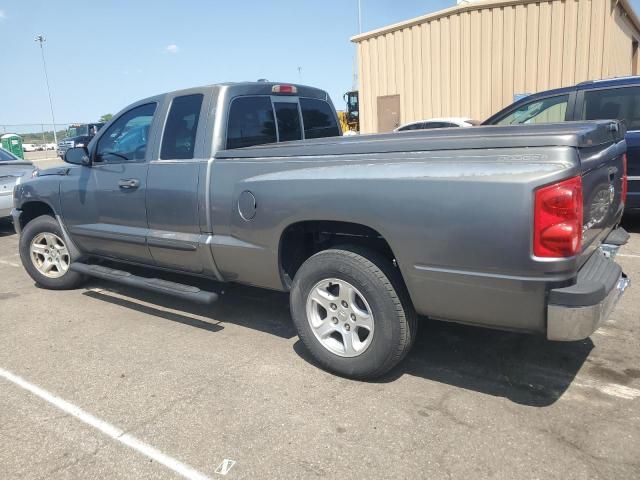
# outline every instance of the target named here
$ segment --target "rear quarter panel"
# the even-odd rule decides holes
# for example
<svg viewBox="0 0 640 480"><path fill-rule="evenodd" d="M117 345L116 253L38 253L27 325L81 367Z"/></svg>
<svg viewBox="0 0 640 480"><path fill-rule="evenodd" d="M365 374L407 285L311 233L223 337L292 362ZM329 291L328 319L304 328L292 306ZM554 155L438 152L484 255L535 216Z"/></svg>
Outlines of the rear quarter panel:
<svg viewBox="0 0 640 480"><path fill-rule="evenodd" d="M287 225L306 220L333 220L363 224L377 230L391 246L417 311L421 314L458 321L542 332L545 320L545 288L548 282L565 281L575 273L577 259L549 262L537 260L531 254L532 194L534 187L579 174L576 150L570 147L539 148L505 149L298 157L294 158L218 159L213 164L211 199L214 233L212 246L217 264L226 279L274 289L287 289L280 274L278 255L280 238ZM247 189L256 197L257 214L247 222L238 214L238 196Z"/></svg>

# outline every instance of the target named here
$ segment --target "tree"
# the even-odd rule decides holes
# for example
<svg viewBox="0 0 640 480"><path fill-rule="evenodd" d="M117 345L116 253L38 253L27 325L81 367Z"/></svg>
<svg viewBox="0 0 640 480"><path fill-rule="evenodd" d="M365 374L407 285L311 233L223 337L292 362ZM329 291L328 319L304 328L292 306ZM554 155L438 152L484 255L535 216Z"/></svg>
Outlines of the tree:
<svg viewBox="0 0 640 480"><path fill-rule="evenodd" d="M101 116L99 121L101 122L105 122L105 123L109 121L113 118L113 115L110 113L109 113Z"/></svg>

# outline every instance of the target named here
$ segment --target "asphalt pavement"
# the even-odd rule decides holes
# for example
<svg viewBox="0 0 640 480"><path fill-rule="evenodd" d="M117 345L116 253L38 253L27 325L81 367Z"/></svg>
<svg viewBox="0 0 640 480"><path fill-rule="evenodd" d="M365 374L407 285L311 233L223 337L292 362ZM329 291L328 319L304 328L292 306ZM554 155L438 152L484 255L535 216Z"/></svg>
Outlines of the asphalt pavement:
<svg viewBox="0 0 640 480"><path fill-rule="evenodd" d="M633 282L605 325L588 340L559 344L537 337L423 320L413 352L399 367L377 382L358 382L337 377L316 368L294 333L285 294L229 285L219 302L208 308L95 280L75 291L49 291L38 288L23 270L17 252L18 239L7 221L0 226L0 479L302 478L539 479L640 479L640 220L626 225L633 237L617 259Z"/></svg>

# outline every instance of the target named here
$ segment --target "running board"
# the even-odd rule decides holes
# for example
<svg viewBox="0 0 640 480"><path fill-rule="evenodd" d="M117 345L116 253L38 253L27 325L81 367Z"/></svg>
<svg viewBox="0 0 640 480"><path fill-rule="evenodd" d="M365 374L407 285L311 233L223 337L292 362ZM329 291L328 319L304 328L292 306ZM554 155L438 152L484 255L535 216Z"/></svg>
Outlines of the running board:
<svg viewBox="0 0 640 480"><path fill-rule="evenodd" d="M135 287L180 298L186 300L206 304L214 303L218 298L218 294L213 292L204 291L196 287L155 278L149 278L137 276L125 271L113 269L98 265L91 265L83 263L75 262L70 265L70 270L89 276L111 281L128 286Z"/></svg>

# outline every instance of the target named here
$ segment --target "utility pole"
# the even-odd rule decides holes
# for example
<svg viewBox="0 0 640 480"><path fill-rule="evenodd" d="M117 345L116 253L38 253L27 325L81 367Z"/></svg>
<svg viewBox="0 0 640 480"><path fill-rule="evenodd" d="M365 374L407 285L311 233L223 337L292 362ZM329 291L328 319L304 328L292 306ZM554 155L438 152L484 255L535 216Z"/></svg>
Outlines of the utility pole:
<svg viewBox="0 0 640 480"><path fill-rule="evenodd" d="M49 84L46 64L43 46L43 44L46 40L43 35L37 35L34 40L39 43L40 46L46 85L47 89L53 125L53 129L54 141L57 147L58 142L57 140L56 125L53 107L51 93Z"/></svg>
<svg viewBox="0 0 640 480"><path fill-rule="evenodd" d="M361 0L358 0L358 33L361 34L362 32L362 21L361 4Z"/></svg>

